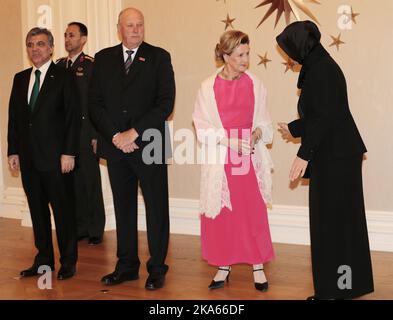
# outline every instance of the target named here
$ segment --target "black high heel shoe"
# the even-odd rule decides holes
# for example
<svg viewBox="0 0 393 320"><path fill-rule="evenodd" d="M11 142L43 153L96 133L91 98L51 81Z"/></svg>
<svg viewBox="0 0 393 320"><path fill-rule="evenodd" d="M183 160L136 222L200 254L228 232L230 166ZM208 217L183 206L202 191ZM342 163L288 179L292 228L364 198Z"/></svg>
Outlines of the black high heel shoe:
<svg viewBox="0 0 393 320"><path fill-rule="evenodd" d="M220 281L216 281L212 280L212 281L208 287L210 289L216 289L224 287L225 281L229 282L229 276L231 271L231 267L227 268L220 268L219 266L218 270L227 271L228 273L227 275L225 280L224 280Z"/></svg>
<svg viewBox="0 0 393 320"><path fill-rule="evenodd" d="M268 289L268 283L267 281L263 283L260 283L254 282L256 290L263 292L266 292ZM262 269L257 269L253 270L253 272L260 271L264 271L263 267Z"/></svg>

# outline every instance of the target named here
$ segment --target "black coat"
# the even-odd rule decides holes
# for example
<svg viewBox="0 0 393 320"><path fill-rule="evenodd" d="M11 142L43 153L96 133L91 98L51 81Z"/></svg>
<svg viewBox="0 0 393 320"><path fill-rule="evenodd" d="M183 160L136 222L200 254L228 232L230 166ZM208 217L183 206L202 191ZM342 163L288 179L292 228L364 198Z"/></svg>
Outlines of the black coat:
<svg viewBox="0 0 393 320"><path fill-rule="evenodd" d="M73 93L75 89L72 75L62 68L51 63L43 83L35 105L34 112L30 111L27 98L30 78L32 67L15 75L9 105L8 140L8 155L19 155L21 170L33 166L40 171L50 171L60 169L60 155L77 155L79 146L80 118L80 113L77 102Z"/></svg>
<svg viewBox="0 0 393 320"><path fill-rule="evenodd" d="M105 49L96 54L92 78L89 93L89 106L90 116L94 126L102 138L98 141L98 153L101 157L113 160L120 159L126 155L112 144L112 139L115 134L133 128L140 134L135 143L141 148L148 143L142 141L142 136L145 130L151 128L159 130L163 138L165 131L165 121L172 112L175 98L175 84L173 70L169 53L162 49L143 42L140 46L127 76L125 72L122 44Z"/></svg>
<svg viewBox="0 0 393 320"><path fill-rule="evenodd" d="M350 111L348 103L347 90L345 78L340 68L327 52L322 46L317 46L308 57L306 63L302 66L307 69L303 80L302 89L298 104L298 111L301 118L294 121L289 124L290 133L295 137L301 137L301 146L298 153L299 157L305 160L312 160L317 152L322 152L329 157L335 158L361 154L367 151L360 135Z"/></svg>
<svg viewBox="0 0 393 320"><path fill-rule="evenodd" d="M73 93L78 95L80 104L81 114L81 127L80 148L87 149L91 149L91 140L97 138L97 133L92 124L91 123L89 114L88 109L88 90L94 64L94 59L82 52L71 66L71 72L74 74L76 85L78 92ZM67 66L67 57L56 60L56 64L61 67L66 68Z"/></svg>

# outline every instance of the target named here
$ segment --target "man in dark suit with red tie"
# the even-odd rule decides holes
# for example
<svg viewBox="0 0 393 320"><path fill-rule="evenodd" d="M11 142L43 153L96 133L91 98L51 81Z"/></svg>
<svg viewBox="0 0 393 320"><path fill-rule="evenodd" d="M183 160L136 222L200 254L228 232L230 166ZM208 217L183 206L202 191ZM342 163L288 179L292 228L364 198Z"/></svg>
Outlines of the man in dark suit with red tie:
<svg viewBox="0 0 393 320"><path fill-rule="evenodd" d="M154 290L163 287L168 266L164 263L167 253L169 234L169 215L167 166L165 162L165 121L172 112L175 98L175 84L170 55L167 51L144 42L144 16L138 9L128 8L119 13L118 30L122 40L122 44L103 50L96 54L89 96L89 109L91 118L102 138L98 142L98 154L107 160L109 176L113 194L117 233L117 251L118 261L114 272L101 278L104 285L111 285L138 279L140 262L138 257L137 210L137 191L139 182L145 200L148 238L150 258L146 265L150 276L146 279L145 289ZM153 157L160 160L151 163L149 158L150 152L144 152L145 147L152 142L162 147L155 148ZM143 136L153 132L160 134L153 140Z"/></svg>
<svg viewBox="0 0 393 320"><path fill-rule="evenodd" d="M12 170L21 170L22 184L27 197L33 226L35 245L38 251L32 266L20 273L22 277L36 276L40 272L39 267L45 265L54 270L54 258L51 227L51 218L49 204L52 208L56 227L57 241L59 246L61 267L57 276L60 281L72 277L76 271L77 253L76 227L74 207L73 171L79 142L80 116L77 104L74 99L74 85L72 74L54 64L51 59L53 53L54 41L51 33L48 29L32 28L26 38L26 43L28 56L34 66L15 75L9 105L8 142L8 161Z"/></svg>

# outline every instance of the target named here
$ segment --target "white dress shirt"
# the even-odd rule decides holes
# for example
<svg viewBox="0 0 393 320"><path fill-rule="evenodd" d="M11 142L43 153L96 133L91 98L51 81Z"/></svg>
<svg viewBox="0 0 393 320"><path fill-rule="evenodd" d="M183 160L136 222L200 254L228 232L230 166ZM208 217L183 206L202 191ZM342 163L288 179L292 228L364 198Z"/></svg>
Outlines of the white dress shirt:
<svg viewBox="0 0 393 320"><path fill-rule="evenodd" d="M50 60L43 65L38 69L34 66L33 66L30 78L29 86L28 90L28 94L27 99L29 105L30 101L31 95L33 89L36 78L35 73L36 70L40 70L41 74L40 75L40 90L41 90L46 74L52 62L51 58Z"/></svg>
<svg viewBox="0 0 393 320"><path fill-rule="evenodd" d="M82 51L81 51L72 58L71 59L68 57L66 62L66 66L68 66L68 63L70 59L72 61L71 68L72 66L79 57L81 55Z"/></svg>
<svg viewBox="0 0 393 320"><path fill-rule="evenodd" d="M133 61L134 61L136 54L139 48L139 46L136 48L132 49L128 49L128 48L124 46L124 44L122 45L123 51L124 64L126 62L128 58L128 54L127 51L130 50L134 51L132 55L131 54L132 60ZM117 135L121 133L119 132L114 135L113 134L113 138L117 136Z"/></svg>
<svg viewBox="0 0 393 320"><path fill-rule="evenodd" d="M132 49L128 49L128 48L124 46L124 44L122 45L123 49L124 63L125 63L128 58L128 53L125 51L131 50L135 52L130 56L132 57L132 61L134 61L136 54L139 48L139 47Z"/></svg>

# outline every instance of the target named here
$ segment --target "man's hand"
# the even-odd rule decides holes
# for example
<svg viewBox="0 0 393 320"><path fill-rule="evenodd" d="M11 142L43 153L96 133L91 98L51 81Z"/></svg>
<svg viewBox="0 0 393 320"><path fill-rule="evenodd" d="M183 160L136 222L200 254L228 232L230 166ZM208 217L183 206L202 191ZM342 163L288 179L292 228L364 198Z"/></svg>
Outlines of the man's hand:
<svg viewBox="0 0 393 320"><path fill-rule="evenodd" d="M281 134L283 139L288 141L289 140L294 139L294 138L290 132L288 126L288 124L284 123L280 122L282 123L278 123L279 128L278 129L278 130Z"/></svg>
<svg viewBox="0 0 393 320"><path fill-rule="evenodd" d="M91 144L94 154L97 154L97 139L92 139L91 142Z"/></svg>
<svg viewBox="0 0 393 320"><path fill-rule="evenodd" d="M134 142L139 136L139 135L134 128L131 129L126 131L115 135L112 140L113 144L119 149L125 152L124 150L131 150ZM132 152L136 149L134 147L134 150L130 152Z"/></svg>
<svg viewBox="0 0 393 320"><path fill-rule="evenodd" d="M290 173L290 179L292 182L296 180L299 176L303 177L307 168L309 162L298 157L296 157L293 163Z"/></svg>
<svg viewBox="0 0 393 320"><path fill-rule="evenodd" d="M11 170L19 170L20 168L19 156L17 155L10 155L8 158L8 163Z"/></svg>
<svg viewBox="0 0 393 320"><path fill-rule="evenodd" d="M125 153L131 153L140 148L134 143L136 142L131 143L133 144L127 145L123 148L121 150Z"/></svg>
<svg viewBox="0 0 393 320"><path fill-rule="evenodd" d="M73 156L65 155L61 155L61 170L64 175L64 173L68 173L70 172L74 169L75 165L75 159Z"/></svg>

